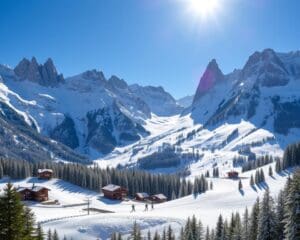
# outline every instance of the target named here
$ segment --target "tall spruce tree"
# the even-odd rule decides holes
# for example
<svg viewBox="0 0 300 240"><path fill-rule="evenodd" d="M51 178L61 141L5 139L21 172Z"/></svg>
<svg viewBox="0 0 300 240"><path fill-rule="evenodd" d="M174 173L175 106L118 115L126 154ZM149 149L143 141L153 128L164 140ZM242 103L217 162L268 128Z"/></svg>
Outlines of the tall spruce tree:
<svg viewBox="0 0 300 240"><path fill-rule="evenodd" d="M220 214L218 218L217 224L215 232L215 240L223 240L224 238L224 227L223 218L221 214Z"/></svg>
<svg viewBox="0 0 300 240"><path fill-rule="evenodd" d="M270 195L269 189L266 189L260 206L260 210L258 220L259 218L258 225L258 229L257 240L275 240L276 238L277 230L276 232L277 222L275 211L274 201L272 197Z"/></svg>
<svg viewBox="0 0 300 240"><path fill-rule="evenodd" d="M249 240L255 240L257 239L258 225L259 207L259 200L258 197L255 203L252 208L250 220L250 227Z"/></svg>
<svg viewBox="0 0 300 240"><path fill-rule="evenodd" d="M285 226L284 230L285 240L296 240L300 239L300 170L297 170L294 175L294 176L287 185L287 191L288 195L287 196L285 212Z"/></svg>
<svg viewBox="0 0 300 240"><path fill-rule="evenodd" d="M33 218L29 211L25 209L24 205L21 202L18 194L11 183L8 183L4 189L4 193L0 197L0 239L11 240L21 240L19 239L29 240L33 239L32 235L33 223ZM25 218L28 217L28 219Z"/></svg>

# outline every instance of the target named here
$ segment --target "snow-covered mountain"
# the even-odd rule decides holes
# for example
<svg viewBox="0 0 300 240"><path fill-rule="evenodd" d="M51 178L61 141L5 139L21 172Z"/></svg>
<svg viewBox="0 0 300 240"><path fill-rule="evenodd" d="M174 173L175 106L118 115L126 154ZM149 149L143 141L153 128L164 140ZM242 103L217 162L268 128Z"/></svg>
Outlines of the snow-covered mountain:
<svg viewBox="0 0 300 240"><path fill-rule="evenodd" d="M130 86L130 90L136 95L138 96L145 101L150 108L153 113L159 116L169 116L179 114L183 111L183 107L179 105L173 97L161 87L146 86L144 87L137 84L135 84Z"/></svg>
<svg viewBox="0 0 300 240"><path fill-rule="evenodd" d="M212 125L221 124L225 122L235 122L243 119L254 123L257 127L267 129L273 132L287 135L295 129L300 128L300 120L299 116L300 104L300 79L299 75L300 63L300 52L282 53L277 53L271 49L267 49L261 52L256 52L250 56L242 70L237 70L227 75L222 75L221 72L215 62L213 71L209 65L201 80L192 105L192 116L194 120L205 124ZM209 87L203 89L204 85Z"/></svg>
<svg viewBox="0 0 300 240"><path fill-rule="evenodd" d="M199 85L190 104L183 106L161 87L130 85L115 75L107 79L101 71L91 70L65 79L56 69L51 58L44 64L38 64L35 58L31 60L24 59L13 69L0 64L1 87L0 94L1 110L5 113L3 104L29 127L37 135L54 142L66 145L70 151L74 150L78 153L84 154L104 166L139 167L157 171L179 171L196 174L208 168L220 166L225 169L234 168L232 159L237 156L246 157L250 154L262 155L269 154L280 156L284 147L289 143L300 139L300 52L278 53L269 48L250 56L244 67L227 74L223 73L216 60L212 60L200 80ZM11 133L10 138L13 139L19 133ZM152 161L145 165L145 161Z"/></svg>
<svg viewBox="0 0 300 240"><path fill-rule="evenodd" d="M177 104L183 107L184 108L190 107L193 101L194 97L194 95L190 95L183 97L177 100Z"/></svg>
<svg viewBox="0 0 300 240"><path fill-rule="evenodd" d="M143 126L146 120L151 118L152 113L167 116L174 114L179 114L182 108L178 106L172 96L160 87L154 87L128 86L124 80L114 76L106 79L102 72L95 70L90 70L72 77L66 78L57 72L52 60L48 59L44 64L40 64L33 57L32 60L24 59L13 69L3 65L0 66L1 86L1 96L20 117L26 119L30 127L34 124L36 132L48 137L92 158L111 152L117 146L123 146L139 140L149 134Z"/></svg>
<svg viewBox="0 0 300 240"><path fill-rule="evenodd" d="M232 160L238 156L247 160L250 155L260 156L267 154L281 157L283 148L289 143L300 140L300 79L299 75L300 63L300 52L277 53L271 49L267 49L261 52L257 52L250 56L244 67L225 75L218 65L216 60L212 60L208 65L200 81L191 106L183 110L182 115L165 118L153 118L146 123L145 128L151 131L151 135L143 139L129 148L121 148L116 150L121 154L113 153L98 161L102 164L115 166L119 164L126 166L144 166L145 159L153 162L152 170L164 172L177 171L187 172L196 175L210 168L219 167L226 171L236 167ZM171 151L179 157L180 161L169 159L167 154L159 155L162 162L166 162L169 164L157 163L157 153L167 153Z"/></svg>

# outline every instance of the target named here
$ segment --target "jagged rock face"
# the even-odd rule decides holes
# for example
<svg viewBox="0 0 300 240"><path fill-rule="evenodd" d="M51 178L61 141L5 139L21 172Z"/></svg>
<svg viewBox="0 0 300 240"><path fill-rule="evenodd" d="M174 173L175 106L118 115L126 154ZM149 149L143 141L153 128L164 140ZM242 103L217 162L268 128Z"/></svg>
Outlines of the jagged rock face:
<svg viewBox="0 0 300 240"><path fill-rule="evenodd" d="M93 70L89 70L83 73L82 76L83 78L88 80L90 79L95 81L99 81L100 83L105 84L106 82L105 76L104 75L102 71L98 71L94 69Z"/></svg>
<svg viewBox="0 0 300 240"><path fill-rule="evenodd" d="M200 99L204 94L215 86L215 84L222 82L225 80L224 74L222 72L219 68L219 67L215 59L213 59L208 65L205 71L200 80L195 96L193 101L194 103Z"/></svg>
<svg viewBox="0 0 300 240"><path fill-rule="evenodd" d="M117 78L119 77L113 76L108 80L108 85L113 88L120 89L127 89L128 87L127 83L122 79Z"/></svg>
<svg viewBox="0 0 300 240"><path fill-rule="evenodd" d="M300 106L299 86L298 82L300 79L299 71L300 67L300 55L298 52L286 53L277 53L270 49L266 49L261 52L256 52L250 56L242 70L238 70L224 76L225 84L213 84L215 78L211 77L210 70L212 66L216 66L215 63L209 65L201 80L203 79L203 84L200 82L198 89L195 97L197 103L194 102L191 109L193 119L203 124L212 126L226 122L237 122L241 119L245 119L252 122L258 127L265 127L274 132L282 134L288 134L290 129L295 128L300 128L299 116ZM208 82L206 79L214 79Z"/></svg>
<svg viewBox="0 0 300 240"><path fill-rule="evenodd" d="M277 96L272 98L272 101L274 105L274 111L275 115L274 122L274 130L278 133L280 133L286 135L289 133L289 129L294 128L300 128L300 99L292 101L293 102L281 102L279 96Z"/></svg>
<svg viewBox="0 0 300 240"><path fill-rule="evenodd" d="M283 63L280 59L272 49L267 49L262 52L255 52L249 59L243 69L242 74L242 79L246 79L252 77L254 77L257 82L262 86L269 87L279 86L283 86L287 84L289 80L289 75Z"/></svg>
<svg viewBox="0 0 300 240"><path fill-rule="evenodd" d="M46 64L40 65L38 64L36 59L33 57L31 61L25 58L15 67L14 71L17 76L22 80L28 80L39 84L43 86L47 86L54 87L63 82L64 82L64 79L62 75L57 73L57 72L52 60L50 58L44 63Z"/></svg>
<svg viewBox="0 0 300 240"><path fill-rule="evenodd" d="M64 145L38 133L34 124L28 125L23 116L18 113L4 102L0 102L0 156L6 156L4 157L20 160L25 160L38 162L43 161L48 161L61 159L61 160L74 162L87 163L91 162L85 157L75 152L71 149Z"/></svg>
<svg viewBox="0 0 300 240"><path fill-rule="evenodd" d="M135 95L137 96L145 102L150 107L151 111L152 112L159 116L168 116L178 114L182 112L183 108L179 105L177 103L175 99L161 87L146 86L144 87L137 84L134 84L129 87L131 92Z"/></svg>
<svg viewBox="0 0 300 240"><path fill-rule="evenodd" d="M131 119L121 112L118 105L115 102L111 108L104 108L94 111L87 113L88 126L88 135L86 140L86 144L104 154L110 153L117 145L127 144L128 142L132 142L140 140L140 136L145 136L149 134L140 124L134 123Z"/></svg>
<svg viewBox="0 0 300 240"><path fill-rule="evenodd" d="M70 116L65 116L65 118L62 122L62 123L56 126L49 134L51 138L64 144L73 149L77 148L79 146L79 142L78 137L76 131L75 124L73 120Z"/></svg>

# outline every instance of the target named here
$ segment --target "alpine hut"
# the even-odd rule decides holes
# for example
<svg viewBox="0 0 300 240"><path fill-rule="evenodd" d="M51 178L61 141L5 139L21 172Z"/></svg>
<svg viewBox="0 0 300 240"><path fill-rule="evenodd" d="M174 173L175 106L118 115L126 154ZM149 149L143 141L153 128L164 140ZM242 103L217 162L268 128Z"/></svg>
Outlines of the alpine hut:
<svg viewBox="0 0 300 240"><path fill-rule="evenodd" d="M129 191L125 188L118 185L110 184L108 184L102 188L102 191L104 195L104 197L115 200L122 200L127 196L128 192Z"/></svg>

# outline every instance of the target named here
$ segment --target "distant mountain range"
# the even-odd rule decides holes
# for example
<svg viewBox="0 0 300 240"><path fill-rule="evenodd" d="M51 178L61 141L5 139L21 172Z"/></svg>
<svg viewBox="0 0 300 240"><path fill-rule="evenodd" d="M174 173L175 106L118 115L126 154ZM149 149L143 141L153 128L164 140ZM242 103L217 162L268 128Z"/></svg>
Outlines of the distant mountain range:
<svg viewBox="0 0 300 240"><path fill-rule="evenodd" d="M176 101L172 96L161 87L130 85L115 75L107 79L101 71L91 70L66 78L58 73L52 60L48 59L44 64L39 64L35 58L22 60L14 69L0 64L0 119L2 123L0 129L0 155L34 161L51 159L68 161L87 162L91 159L101 159L109 165L107 160L111 159L114 164L134 164L141 158L157 151L165 143L179 147L184 151L191 147L204 154L217 149L221 152L236 154L243 145L251 145L247 139L252 138L252 145L272 145L270 152L278 150L288 143L300 137L300 52L278 53L270 48L250 56L244 67L225 75L214 59L209 63L200 81L195 94ZM234 139L240 137L235 145L231 139L224 142L225 134L219 137L224 143L220 144L214 136L207 137L203 131L217 132L229 124L236 130L236 136L230 136ZM242 134L245 124L250 128Z"/></svg>

